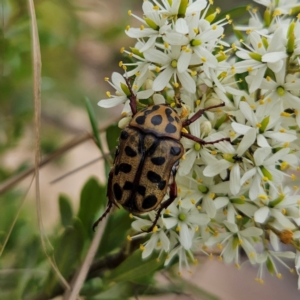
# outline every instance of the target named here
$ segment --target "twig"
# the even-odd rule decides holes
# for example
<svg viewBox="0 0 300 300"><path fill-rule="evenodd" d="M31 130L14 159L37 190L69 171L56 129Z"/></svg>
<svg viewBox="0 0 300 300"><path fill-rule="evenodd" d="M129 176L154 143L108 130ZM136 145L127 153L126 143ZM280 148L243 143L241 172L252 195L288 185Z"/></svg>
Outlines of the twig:
<svg viewBox="0 0 300 300"><path fill-rule="evenodd" d="M92 139L92 137L91 133L87 133L80 137L77 137L64 145L56 151L47 157L43 159L39 162L39 167L43 166L64 154L65 153L69 150L86 141L90 139ZM2 194L30 175L34 173L34 167L32 167L10 178L1 184L0 185L0 195ZM106 124L100 127L99 130L101 132L105 131L107 127L111 124L115 122L120 118L116 116L113 120Z"/></svg>

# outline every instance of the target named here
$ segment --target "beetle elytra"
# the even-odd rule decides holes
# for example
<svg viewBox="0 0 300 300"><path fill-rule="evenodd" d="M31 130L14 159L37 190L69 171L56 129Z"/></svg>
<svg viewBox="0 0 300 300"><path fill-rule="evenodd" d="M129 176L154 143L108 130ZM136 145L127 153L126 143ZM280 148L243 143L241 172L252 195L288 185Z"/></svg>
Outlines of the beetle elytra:
<svg viewBox="0 0 300 300"><path fill-rule="evenodd" d="M93 225L94 230L100 221L108 214L113 205L117 206L122 205L125 209L134 214L140 214L157 209L156 217L152 225L147 231L150 232L156 224L162 211L170 205L177 197L177 187L175 179L180 159L184 153L184 149L179 140L183 137L190 139L202 145L212 144L229 139L224 138L211 142L207 142L181 130L195 121L207 110L223 106L223 103L199 110L189 119L182 121L175 110L166 104L162 104L150 106L138 112L136 98L127 79L126 79L130 94L129 99L133 117L129 124L121 133L119 141L119 145L116 151L113 167L109 173L107 194L108 200L108 204L105 212ZM164 201L163 200L168 191L170 197Z"/></svg>

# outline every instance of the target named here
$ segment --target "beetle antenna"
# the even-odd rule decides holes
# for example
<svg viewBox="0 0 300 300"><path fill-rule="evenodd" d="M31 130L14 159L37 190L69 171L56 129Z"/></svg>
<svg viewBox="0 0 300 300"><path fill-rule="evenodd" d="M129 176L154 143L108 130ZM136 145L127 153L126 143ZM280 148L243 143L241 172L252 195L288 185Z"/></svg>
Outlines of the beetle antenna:
<svg viewBox="0 0 300 300"><path fill-rule="evenodd" d="M182 123L183 127L187 126L194 122L203 115L204 112L211 109L225 106L225 104L224 102L213 106L212 106L202 109L198 110L191 118L186 120L183 122Z"/></svg>

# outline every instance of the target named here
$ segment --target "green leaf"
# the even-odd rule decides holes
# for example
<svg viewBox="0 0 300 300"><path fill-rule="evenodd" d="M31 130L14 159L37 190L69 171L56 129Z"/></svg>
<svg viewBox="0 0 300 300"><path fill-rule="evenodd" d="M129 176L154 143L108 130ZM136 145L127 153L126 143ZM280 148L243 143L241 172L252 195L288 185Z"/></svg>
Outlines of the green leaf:
<svg viewBox="0 0 300 300"><path fill-rule="evenodd" d="M59 207L61 222L64 227L66 227L72 224L73 212L70 200L66 195L61 195L63 194L59 195Z"/></svg>
<svg viewBox="0 0 300 300"><path fill-rule="evenodd" d="M247 8L248 5L241 5L243 6L236 7L231 9L224 12L222 12L216 17L215 22L216 22L223 19L228 15L230 16L230 19L237 20L235 19L239 18L244 14L248 13Z"/></svg>
<svg viewBox="0 0 300 300"><path fill-rule="evenodd" d="M220 298L193 284L181 277L180 278L176 277L172 277L173 283L174 285L175 283L177 287L184 292L188 291L189 293L194 295L196 299L207 300L219 300Z"/></svg>
<svg viewBox="0 0 300 300"><path fill-rule="evenodd" d="M131 284L127 282L122 282L114 284L109 289L91 298L91 300L121 300L119 299L125 300L130 297L134 296L134 292L132 284Z"/></svg>
<svg viewBox="0 0 300 300"><path fill-rule="evenodd" d="M155 271L162 267L165 259L161 258L160 262L157 262L157 258L155 255L149 259L143 260L141 250L138 249L129 257L115 269L112 272L107 279L109 281L126 281L141 282L146 276L153 275Z"/></svg>
<svg viewBox="0 0 300 300"><path fill-rule="evenodd" d="M73 220L74 226L70 226L66 228L60 237L56 246L54 255L56 264L62 275L67 278L73 273L81 258L82 252L84 245L84 241L85 237L81 221L77 219ZM49 294L55 287L59 282L56 274L51 270L45 285L45 289Z"/></svg>
<svg viewBox="0 0 300 300"><path fill-rule="evenodd" d="M115 151L115 150L118 145L119 141L119 137L121 133L121 129L119 128L117 124L112 124L114 125L110 125L106 130L106 137L109 151Z"/></svg>
<svg viewBox="0 0 300 300"><path fill-rule="evenodd" d="M92 130L94 137L96 143L102 153L104 153L103 150L102 145L100 139L98 127L96 118L94 112L94 111L91 104L89 99L86 96L85 98L85 103L86 109L88 113L92 129Z"/></svg>
<svg viewBox="0 0 300 300"><path fill-rule="evenodd" d="M100 257L110 252L119 247L123 244L126 239L126 234L128 230L132 221L129 217L128 212L121 208L118 212L110 215L107 222L104 232L102 237L100 246L98 250L98 256Z"/></svg>
<svg viewBox="0 0 300 300"><path fill-rule="evenodd" d="M101 209L105 207L107 202L106 191L106 186L99 184L96 178L92 177L86 183L81 191L80 201L80 205L78 215L78 217L81 221L86 232L91 238L93 234L92 228L94 221L99 217L98 213Z"/></svg>

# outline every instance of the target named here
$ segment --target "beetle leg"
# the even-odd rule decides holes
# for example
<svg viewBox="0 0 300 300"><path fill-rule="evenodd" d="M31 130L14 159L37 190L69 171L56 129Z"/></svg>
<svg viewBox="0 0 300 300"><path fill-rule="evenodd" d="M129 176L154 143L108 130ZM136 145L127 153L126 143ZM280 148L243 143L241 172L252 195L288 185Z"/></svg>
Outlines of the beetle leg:
<svg viewBox="0 0 300 300"><path fill-rule="evenodd" d="M108 188L107 192L108 202L107 207L105 211L102 215L93 225L93 231L95 231L95 229L100 222L107 216L111 209L113 205L113 204L117 206L119 209L119 207L115 201L114 198L112 190L112 182L113 170L115 169L112 169L109 174L108 184Z"/></svg>
<svg viewBox="0 0 300 300"><path fill-rule="evenodd" d="M163 209L166 209L177 197L177 185L175 180L175 176L173 176L173 180L171 184L170 185L170 190L169 194L170 198L162 203L160 206L160 207L157 212L155 219L152 224L151 227L145 232L151 232L156 225L160 216L161 213Z"/></svg>
<svg viewBox="0 0 300 300"><path fill-rule="evenodd" d="M128 98L130 102L130 106L133 116L137 113L137 101L136 96L133 91L130 83L128 78L126 76L125 79L127 85L130 92L130 96L128 96Z"/></svg>
<svg viewBox="0 0 300 300"><path fill-rule="evenodd" d="M186 120L182 122L182 126L184 127L189 125L194 122L203 115L204 112L210 109L216 108L220 107L225 106L225 103L223 103L216 105L212 106L202 109L198 110L191 118Z"/></svg>
<svg viewBox="0 0 300 300"><path fill-rule="evenodd" d="M185 137L196 142L197 142L202 145L205 145L218 143L222 141L226 141L230 142L230 138L221 138L221 139L209 142L204 141L204 140L197 137L188 133L182 132L181 133L182 137Z"/></svg>

